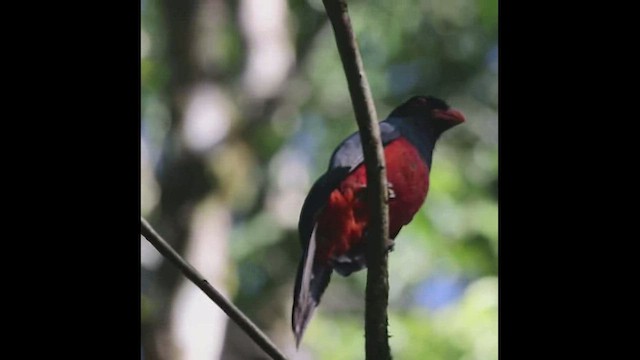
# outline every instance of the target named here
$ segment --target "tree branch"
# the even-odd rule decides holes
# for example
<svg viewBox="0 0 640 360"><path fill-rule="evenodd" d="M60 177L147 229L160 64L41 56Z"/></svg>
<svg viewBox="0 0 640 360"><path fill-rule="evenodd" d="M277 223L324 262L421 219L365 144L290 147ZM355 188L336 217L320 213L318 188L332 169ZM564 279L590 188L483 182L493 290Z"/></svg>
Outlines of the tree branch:
<svg viewBox="0 0 640 360"><path fill-rule="evenodd" d="M186 277L197 286L210 298L259 346L273 359L281 360L286 358L256 325L251 322L240 310L227 300L195 269L180 256L165 240L160 237L144 218L141 218L141 234L166 258L179 268Z"/></svg>
<svg viewBox="0 0 640 360"><path fill-rule="evenodd" d="M386 242L388 238L388 195L385 162L376 113L370 90L348 13L346 0L322 0L334 30L337 45L343 65L355 114L361 137L367 177L368 198L370 207L370 220L368 228L366 257L368 270L367 275L365 325L365 341L366 359L391 359L390 348L388 342L387 317L388 295L388 276Z"/></svg>

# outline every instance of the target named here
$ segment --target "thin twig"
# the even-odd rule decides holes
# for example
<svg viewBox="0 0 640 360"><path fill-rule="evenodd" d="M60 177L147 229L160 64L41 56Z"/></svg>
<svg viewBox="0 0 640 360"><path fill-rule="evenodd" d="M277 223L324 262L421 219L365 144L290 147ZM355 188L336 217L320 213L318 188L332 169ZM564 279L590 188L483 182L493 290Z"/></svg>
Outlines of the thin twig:
<svg viewBox="0 0 640 360"><path fill-rule="evenodd" d="M166 258L179 268L187 278L197 286L210 298L259 346L273 359L287 359L257 326L250 321L240 310L227 300L195 269L180 256L165 240L160 237L144 218L141 218L141 234Z"/></svg>
<svg viewBox="0 0 640 360"><path fill-rule="evenodd" d="M346 0L322 0L334 30L336 41L346 76L353 106L361 137L367 176L368 199L370 206L370 220L368 229L366 257L368 270L367 275L365 321L365 341L366 359L391 359L387 328L388 284L387 252L385 243L388 236L388 198L385 162L376 113L370 90L348 13Z"/></svg>

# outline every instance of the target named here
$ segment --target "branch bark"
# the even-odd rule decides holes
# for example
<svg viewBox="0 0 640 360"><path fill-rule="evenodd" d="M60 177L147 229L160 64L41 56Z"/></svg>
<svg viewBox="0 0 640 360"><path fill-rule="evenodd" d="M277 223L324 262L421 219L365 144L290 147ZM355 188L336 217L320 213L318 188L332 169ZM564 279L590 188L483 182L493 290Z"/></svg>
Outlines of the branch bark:
<svg viewBox="0 0 640 360"><path fill-rule="evenodd" d="M322 0L334 30L335 37L347 80L350 94L361 138L367 177L368 199L370 207L370 221L368 229L366 258L368 267L367 274L365 321L365 343L366 359L391 359L387 328L388 322L387 312L388 300L388 275L386 243L388 236L388 198L385 162L376 112L348 12L346 0Z"/></svg>
<svg viewBox="0 0 640 360"><path fill-rule="evenodd" d="M185 276L197 286L210 298L259 346L273 359L281 360L286 358L259 328L248 319L240 310L227 300L195 269L180 256L165 240L160 237L144 218L141 218L141 234L167 259L180 269Z"/></svg>

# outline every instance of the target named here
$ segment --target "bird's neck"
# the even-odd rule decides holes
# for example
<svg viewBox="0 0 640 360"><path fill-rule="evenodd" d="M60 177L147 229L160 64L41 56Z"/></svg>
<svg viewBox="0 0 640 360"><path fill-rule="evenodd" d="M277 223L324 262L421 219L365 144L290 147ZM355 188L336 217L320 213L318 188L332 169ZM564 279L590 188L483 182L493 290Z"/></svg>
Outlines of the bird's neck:
<svg viewBox="0 0 640 360"><path fill-rule="evenodd" d="M418 150L420 154L430 168L432 164L432 157L435 144L441 133L438 129L429 128L428 125L423 122L417 122L409 123L410 120L398 118L390 119L390 121L399 129L402 136L408 139Z"/></svg>

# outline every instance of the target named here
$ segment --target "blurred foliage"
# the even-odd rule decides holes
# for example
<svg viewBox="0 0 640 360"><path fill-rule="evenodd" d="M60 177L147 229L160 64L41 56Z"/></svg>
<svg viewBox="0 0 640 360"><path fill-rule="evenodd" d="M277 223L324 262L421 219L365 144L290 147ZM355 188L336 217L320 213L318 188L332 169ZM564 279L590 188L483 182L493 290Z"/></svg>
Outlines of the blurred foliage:
<svg viewBox="0 0 640 360"><path fill-rule="evenodd" d="M455 0L351 1L349 8L380 120L405 99L418 93L438 96L465 113L468 122L444 134L435 150L429 196L420 213L400 233L390 259L390 327L392 352L397 359L497 359L498 153L497 107L497 0ZM227 285L234 302L284 347L292 347L293 337L288 332L293 285L300 249L296 229L300 206L313 181L325 171L332 151L342 139L357 129L339 56L320 0L290 0L286 3L288 40L293 50L294 62L278 91L263 99L250 96L248 89L262 79L242 80L250 50L238 16L244 7L236 1L208 1L199 2L198 11L214 6L213 16L199 15L195 30L194 81L214 84L229 111L220 137L197 155L202 158L204 191L217 197L231 212L233 221L229 242ZM184 127L175 116L175 106L181 103L173 84L166 23L161 0L143 0L141 25L142 183L142 216L157 216L165 191L190 193L188 188L162 186L171 157L186 150ZM301 345L317 359L363 359L364 290L366 275L364 270L345 279L335 275ZM166 307L153 304L159 293L143 289L144 320Z"/></svg>

